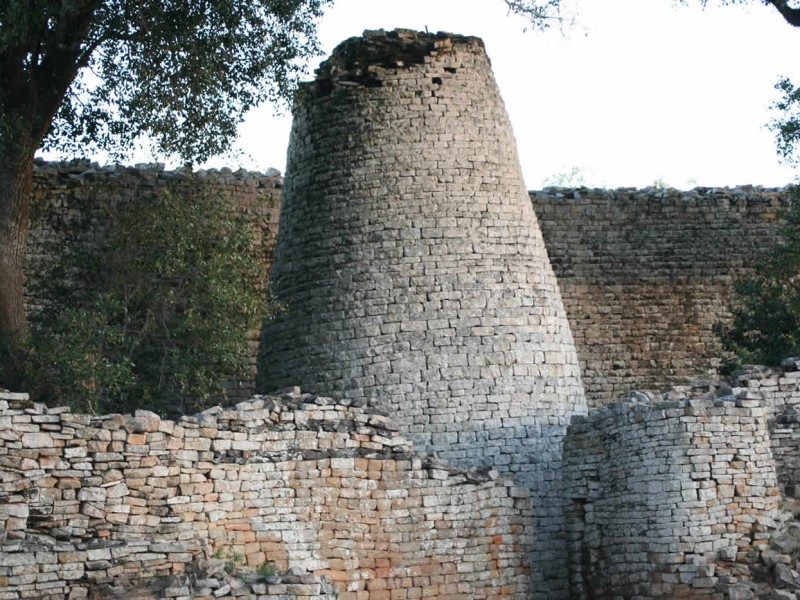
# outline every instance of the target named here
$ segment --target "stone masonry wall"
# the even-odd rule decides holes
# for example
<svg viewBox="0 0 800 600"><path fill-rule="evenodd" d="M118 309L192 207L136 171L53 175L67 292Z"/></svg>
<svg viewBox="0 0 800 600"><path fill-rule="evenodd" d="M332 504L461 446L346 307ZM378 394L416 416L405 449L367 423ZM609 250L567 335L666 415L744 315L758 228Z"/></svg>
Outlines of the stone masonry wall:
<svg viewBox="0 0 800 600"><path fill-rule="evenodd" d="M792 411L780 415L770 423L769 427L772 450L776 466L779 484L784 494L796 498L800 497L800 420L796 411Z"/></svg>
<svg viewBox="0 0 800 600"><path fill-rule="evenodd" d="M688 192L650 188L609 190L551 188L530 193L565 306L577 349L589 404L601 405L634 389L648 389L682 382L704 374L716 365L718 348L710 326L725 316L732 278L747 269L760 252L774 243L779 223L778 209L786 204L784 191L746 187L730 189L701 188ZM35 205L32 219L27 275L32 284L52 258L53 241L63 237L84 239L107 220L109 204L128 201L170 183L180 182L181 189L191 193L211 187L234 205L241 206L265 229L265 258L270 263L278 221L281 177L238 172L166 172L149 166L101 168L84 161L69 163L38 163L35 175ZM231 390L232 398L243 399L252 392L252 384ZM28 310L34 310L42 301L28 294Z"/></svg>
<svg viewBox="0 0 800 600"><path fill-rule="evenodd" d="M779 368L769 368L763 367L749 368L740 373L734 374L732 381L733 389L743 397L763 403L766 417L768 421L773 455L776 463L779 484L783 492L789 496L800 497L800 359L788 359Z"/></svg>
<svg viewBox="0 0 800 600"><path fill-rule="evenodd" d="M711 329L714 322L726 318L732 278L743 273L760 253L775 243L779 222L778 211L788 203L784 190L743 187L734 189L700 188L690 191L624 188L616 190L550 188L530 195L559 285L580 359L588 403L593 406L602 405L635 389L652 389L705 375L718 364L719 348Z"/></svg>
<svg viewBox="0 0 800 600"><path fill-rule="evenodd" d="M142 410L132 415L87 416L28 402L23 394L0 394L0 599L128 597L150 581L171 577L168 591L141 597L207 598L248 595L258 599L327 598L321 576L337 587L339 600L438 598L529 598L527 557L531 552L531 513L526 492L491 474L457 470L417 454L386 417L346 401L337 402L292 391L277 397L256 397L231 409L215 408L173 423ZM270 560L278 569L312 573L299 584L256 581L232 591L192 577L198 563L215 554L255 568Z"/></svg>
<svg viewBox="0 0 800 600"><path fill-rule="evenodd" d="M137 200L169 188L172 192L191 197L206 193L214 194L222 201L244 214L253 225L265 263L270 265L277 229L282 177L274 170L267 174L250 173L241 171L234 173L227 169L219 171L165 171L156 165L140 165L136 169L115 165L102 168L87 161L75 161L68 163L49 163L37 161L34 171L34 198L26 260L26 307L29 312L37 310L46 299L35 297L36 283L47 271L65 244L89 243L109 227L115 211L135 206ZM230 382L227 388L230 399L244 399L253 393L254 381ZM253 331L250 340L255 364L258 332Z"/></svg>
<svg viewBox="0 0 800 600"><path fill-rule="evenodd" d="M560 472L561 442L571 415L586 411L576 354L556 283L522 178L513 134L483 46L478 38L402 31L369 33L342 43L319 69L316 81L302 85L295 108L280 225L270 288L286 309L264 324L259 388L264 391L296 382L316 392L367 401L387 411L419 446L455 464L495 468L512 474L516 482L532 490L535 518L536 550L532 556L535 591L552 599L564 597L566 581Z"/></svg>
<svg viewBox="0 0 800 600"><path fill-rule="evenodd" d="M635 398L590 411L588 418L575 417L565 440L564 484L573 503L568 520L572 554L570 558L571 598L711 598L712 591L724 592L731 581L733 562L755 546L766 544L777 515L779 494L766 423L760 401L741 398L637 402Z"/></svg>

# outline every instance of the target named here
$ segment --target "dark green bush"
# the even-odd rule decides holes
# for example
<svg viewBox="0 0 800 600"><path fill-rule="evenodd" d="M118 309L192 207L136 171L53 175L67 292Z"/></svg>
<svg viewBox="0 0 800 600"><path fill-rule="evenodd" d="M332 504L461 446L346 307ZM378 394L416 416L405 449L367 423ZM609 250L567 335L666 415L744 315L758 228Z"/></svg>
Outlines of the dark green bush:
<svg viewBox="0 0 800 600"><path fill-rule="evenodd" d="M44 279L39 295L52 301L30 321L30 344L23 371L24 384L37 400L95 413L126 412L143 407L167 415L193 412L224 399L222 383L231 378L251 376L246 332L259 325L264 313L263 291L264 267L258 259L250 226L222 203L209 195L187 199L168 191L144 199L114 215L113 225L94 241L65 251L52 276Z"/></svg>
<svg viewBox="0 0 800 600"><path fill-rule="evenodd" d="M715 330L725 350L733 353L743 363L777 365L788 356L800 356L800 193L796 187L790 191L791 205L784 215L786 221L781 230L781 239L768 253L761 264L757 265L753 274L735 281L731 305L732 321L727 324L718 324Z"/></svg>

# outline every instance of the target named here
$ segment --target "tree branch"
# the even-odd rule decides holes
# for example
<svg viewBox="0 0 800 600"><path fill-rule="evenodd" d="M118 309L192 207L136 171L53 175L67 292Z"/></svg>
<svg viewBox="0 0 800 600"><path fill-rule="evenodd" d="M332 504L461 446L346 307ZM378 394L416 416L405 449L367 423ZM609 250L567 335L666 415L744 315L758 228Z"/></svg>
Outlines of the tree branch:
<svg viewBox="0 0 800 600"><path fill-rule="evenodd" d="M31 71L31 84L37 92L38 108L33 125L36 135L40 138L44 137L57 110L64 98L79 69L85 66L80 62L85 59L83 52L83 46L87 40L95 12L101 4L101 0L84 0L80 2L63 9L54 28L46 34L43 40L44 49L42 62Z"/></svg>
<svg viewBox="0 0 800 600"><path fill-rule="evenodd" d="M540 29L545 29L549 27L552 22L562 23L566 20L562 14L561 9L562 0L504 0L510 12L517 14L526 18L530 21L532 25Z"/></svg>
<svg viewBox="0 0 800 600"><path fill-rule="evenodd" d="M778 10L788 24L796 27L800 27L800 8L794 8L790 6L788 0L764 0L765 3L773 5Z"/></svg>

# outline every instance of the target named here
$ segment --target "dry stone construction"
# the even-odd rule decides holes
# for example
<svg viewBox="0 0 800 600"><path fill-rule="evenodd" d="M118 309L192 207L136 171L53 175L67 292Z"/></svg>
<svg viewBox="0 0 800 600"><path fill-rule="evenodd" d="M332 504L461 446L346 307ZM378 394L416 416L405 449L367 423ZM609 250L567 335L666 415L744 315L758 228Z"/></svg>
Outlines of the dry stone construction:
<svg viewBox="0 0 800 600"><path fill-rule="evenodd" d="M577 357L557 285L521 175L513 134L480 39L398 31L347 40L321 65L315 81L301 88L296 106L270 292L286 307L278 316L265 322L259 371L261 391L294 384L315 392L366 401L388 412L419 447L455 464L499 469L533 491L536 550L531 557L536 587L554 598L567 582L560 475L561 443L571 416L586 411Z"/></svg>
<svg viewBox="0 0 800 600"><path fill-rule="evenodd" d="M720 348L712 330L714 322L726 318L733 277L742 275L775 243L781 210L788 206L788 196L784 190L745 186L733 189L699 188L684 192L672 189L622 189L612 190L551 188L530 194L560 288L578 352L589 406L601 406L633 389L652 389L706 375L719 366Z"/></svg>
<svg viewBox="0 0 800 600"><path fill-rule="evenodd" d="M36 189L40 208L32 232L32 278L49 257L46 241L56 232L86 237L104 219L93 203L128 201L167 182L190 189L208 186L272 224L278 212L268 201L284 190L271 287L283 309L261 332L258 394L232 407L217 407L174 423L142 410L130 415L88 416L30 402L24 393L0 392L0 600L27 598L234 598L328 600L595 598L796 599L800 593L800 527L787 512L800 488L800 362L737 373L730 381L678 386L662 393L629 390L683 382L715 366L711 323L724 316L730 282L774 239L784 195L777 190L548 190L527 195L521 179L514 139L480 39L399 30L367 32L340 45L299 93L286 177L223 172L199 174L39 164ZM269 226L262 240L270 248L275 227Z"/></svg>
<svg viewBox="0 0 800 600"><path fill-rule="evenodd" d="M336 401L288 390L280 396L258 397L225 410L218 408L173 423L145 410L132 415L86 416L29 402L23 394L0 394L0 598L130 598L136 589L155 597L203 600L222 597L281 598L335 598L390 598L388 590L403 589L412 597L527 598L529 589L524 549L530 548L532 525L527 493L492 474L472 473L420 457L386 417L366 411L346 400ZM269 562L282 577L225 581L220 563L254 570ZM292 581L290 570L311 576L302 581Z"/></svg>

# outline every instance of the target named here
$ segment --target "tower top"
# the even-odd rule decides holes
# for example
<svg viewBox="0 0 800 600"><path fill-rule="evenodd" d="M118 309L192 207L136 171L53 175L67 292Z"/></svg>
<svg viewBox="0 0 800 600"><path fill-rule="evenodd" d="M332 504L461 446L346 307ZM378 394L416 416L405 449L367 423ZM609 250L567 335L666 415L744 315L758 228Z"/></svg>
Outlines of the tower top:
<svg viewBox="0 0 800 600"><path fill-rule="evenodd" d="M429 33L405 29L396 29L391 31L379 30L365 30L362 36L349 38L338 45L331 54L315 71L315 77L313 81L301 83L301 88L315 96L329 95L335 85L376 87L381 85L378 73L385 69L400 69L424 63L437 56L463 50L485 54L485 47L481 38L444 32Z"/></svg>

